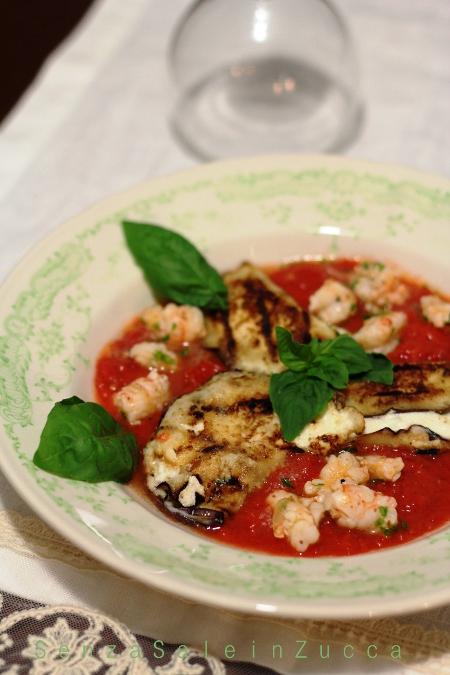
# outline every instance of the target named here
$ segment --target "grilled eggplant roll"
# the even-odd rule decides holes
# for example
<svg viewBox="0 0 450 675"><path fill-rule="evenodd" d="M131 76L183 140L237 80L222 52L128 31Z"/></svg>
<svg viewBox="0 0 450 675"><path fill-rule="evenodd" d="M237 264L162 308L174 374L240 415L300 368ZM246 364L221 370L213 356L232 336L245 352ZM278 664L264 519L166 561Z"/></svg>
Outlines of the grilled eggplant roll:
<svg viewBox="0 0 450 675"><path fill-rule="evenodd" d="M426 363L424 364L407 364L395 366L394 371L394 382L390 386L369 382L352 382L343 393L345 404L356 408L365 416L382 415L390 410L401 411L434 411L441 412L450 410L450 363Z"/></svg>
<svg viewBox="0 0 450 675"><path fill-rule="evenodd" d="M225 362L230 368L251 372L268 373L280 372L284 368L278 356L275 333L275 326L281 326L291 331L297 341L304 342L309 339L309 324L308 315L292 297L271 281L266 274L249 263L244 263L239 267L223 276L227 286L229 307L227 314L218 314L208 317L206 323L207 331L206 346L217 349Z"/></svg>
<svg viewBox="0 0 450 675"><path fill-rule="evenodd" d="M207 508L222 510L230 513L238 510L251 490L260 485L269 474L284 462L287 444L282 438L278 420L273 411L268 395L268 376L230 371L215 376L204 386L176 400L165 414L155 438L147 446L143 455L149 490L164 499L176 499L183 507L190 508L200 504Z"/></svg>
<svg viewBox="0 0 450 675"><path fill-rule="evenodd" d="M446 364L426 364L418 366L396 366L394 385L354 382L336 396L319 418L307 425L291 444L282 438L278 417L273 411L269 396L269 375L229 371L218 374L200 388L177 399L166 412L155 437L147 446L144 453L144 463L149 490L164 500L169 511L195 524L216 524L222 522L224 514L236 512L252 490L261 485L267 476L284 463L286 450L305 451L322 454L338 451L359 440L367 444L409 445L422 453L435 453L450 449L450 370Z"/></svg>

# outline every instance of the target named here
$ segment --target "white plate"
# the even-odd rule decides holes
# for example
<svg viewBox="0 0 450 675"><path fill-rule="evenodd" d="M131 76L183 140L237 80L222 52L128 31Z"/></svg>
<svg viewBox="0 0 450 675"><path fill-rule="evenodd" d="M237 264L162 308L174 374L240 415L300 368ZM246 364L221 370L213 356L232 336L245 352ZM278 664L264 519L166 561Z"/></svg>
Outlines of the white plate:
<svg viewBox="0 0 450 675"><path fill-rule="evenodd" d="M150 294L123 243L119 223L124 216L154 222L179 230L204 250L213 264L223 269L248 258L256 262L276 262L310 254L369 255L392 259L449 292L450 196L448 181L396 167L363 163L339 158L286 156L246 159L203 166L171 177L154 180L108 200L57 229L22 261L1 289L0 369L1 467L18 492L51 525L83 550L119 571L161 589L205 603L242 611L297 617L363 617L417 610L450 601L450 527L421 540L385 551L343 558L277 558L217 544L166 520L159 512L141 504L122 486L112 483L92 485L56 478L35 468L31 461L45 419L54 401L73 394L92 400L93 363L100 347L117 333L128 318L151 301Z"/></svg>

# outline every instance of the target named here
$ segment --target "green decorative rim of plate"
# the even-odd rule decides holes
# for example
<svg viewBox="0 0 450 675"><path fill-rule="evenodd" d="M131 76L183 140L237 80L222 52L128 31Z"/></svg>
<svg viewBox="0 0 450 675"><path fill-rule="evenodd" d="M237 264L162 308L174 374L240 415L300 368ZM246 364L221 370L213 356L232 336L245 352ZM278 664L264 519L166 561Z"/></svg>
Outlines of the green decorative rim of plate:
<svg viewBox="0 0 450 675"><path fill-rule="evenodd" d="M93 363L101 345L119 331L124 321L153 300L122 241L119 222L125 216L163 224L183 233L203 249L215 265L224 268L245 258L268 262L309 255L368 254L393 258L434 285L449 291L448 253L450 246L450 184L442 179L395 166L372 164L335 157L307 156L267 156L206 165L176 175L150 181L110 199L58 228L20 263L1 288L0 321L0 416L2 423L0 465L13 485L30 505L58 531L88 553L117 570L163 590L206 603L242 611L298 617L363 617L417 610L450 600L450 527L412 543L381 552L343 558L277 558L219 545L169 522L117 483L90 485L52 477L36 468L31 461L46 416L54 401L75 393L92 400Z"/></svg>

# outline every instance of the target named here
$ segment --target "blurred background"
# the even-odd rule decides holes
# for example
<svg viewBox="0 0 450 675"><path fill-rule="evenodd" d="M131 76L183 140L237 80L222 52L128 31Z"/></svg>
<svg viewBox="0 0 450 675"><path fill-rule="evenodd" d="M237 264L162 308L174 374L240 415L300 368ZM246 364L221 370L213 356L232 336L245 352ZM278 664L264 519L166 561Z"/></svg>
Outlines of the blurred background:
<svg viewBox="0 0 450 675"><path fill-rule="evenodd" d="M70 0L62 3L57 0L43 0L36 2L29 0L14 0L14 2L3 3L1 10L0 39L0 64L2 85L0 89L0 123L12 109L25 90L34 80L46 58L73 29L95 0Z"/></svg>
<svg viewBox="0 0 450 675"><path fill-rule="evenodd" d="M122 6L115 0L73 0L63 3L53 0L16 0L2 6L0 52L1 86L0 93L0 122L17 114L17 105L27 88L38 87L45 71L59 55L63 58L68 45L86 33L82 52L77 54L78 61L66 64L65 81L51 92L56 97L66 98L69 88L92 98L95 92L88 89L89 77L94 72L99 87L116 73L116 83L107 87L109 93L117 94L119 89L136 103L135 117L138 125L141 118L147 119L147 130L140 136L144 143L154 129L167 122L174 94L167 67L167 55L171 35L184 12L192 4L187 0L130 0ZM354 152L367 158L410 163L419 168L449 172L449 160L430 158L437 146L449 141L439 123L450 116L450 3L445 0L335 0L332 4L339 10L355 41L357 67L360 74L364 116L362 129L348 138L346 143ZM105 97L96 103L99 115L114 114L105 107L112 102ZM99 37L109 57L103 63L98 59ZM183 58L197 47L194 43L188 44ZM311 45L319 38L311 25ZM321 0L292 3L316 6ZM222 32L233 32L233 24L225 24ZM214 46L201 44L199 48L208 53ZM268 5L276 9L277 0L266 0ZM289 31L289 17L282 28ZM240 29L236 11L234 24ZM91 58L94 70L88 73ZM242 7L253 3L243 0ZM56 55L50 56L62 44ZM100 69L101 64L111 68Z"/></svg>
<svg viewBox="0 0 450 675"><path fill-rule="evenodd" d="M2 5L0 52L0 197L4 219L3 234L9 237L11 251L1 271L10 266L26 248L57 224L107 196L143 180L192 166L202 159L174 130L170 122L180 88L171 77L168 59L171 38L190 5L190 0L69 0L16 0ZM398 163L450 177L450 0L333 0L353 38L359 76L358 95L362 103L360 124L335 152L370 160ZM179 72L192 54L205 52L206 62L224 36L238 46L238 19L207 22L205 31L177 52ZM253 36L256 41L264 39L264 15L255 13ZM283 3L279 0L241 0L242 9L251 4L275 8ZM292 37L304 25L286 16L283 30ZM322 0L282 0L294 7L326 5ZM272 84L284 96L293 90L290 77ZM317 27L302 42L315 48L319 57ZM202 0L202 5L230 7L228 0ZM250 154L236 147L231 154Z"/></svg>

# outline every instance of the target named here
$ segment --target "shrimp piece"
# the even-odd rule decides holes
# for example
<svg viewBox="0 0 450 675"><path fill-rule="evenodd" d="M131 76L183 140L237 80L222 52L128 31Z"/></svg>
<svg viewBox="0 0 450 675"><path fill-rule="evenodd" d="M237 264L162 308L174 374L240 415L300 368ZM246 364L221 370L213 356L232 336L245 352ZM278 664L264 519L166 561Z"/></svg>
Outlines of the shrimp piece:
<svg viewBox="0 0 450 675"><path fill-rule="evenodd" d="M400 334L406 323L406 315L402 312L392 312L386 314L372 317L364 321L363 325L357 332L353 334L353 338L367 351L387 354L397 346Z"/></svg>
<svg viewBox="0 0 450 675"><path fill-rule="evenodd" d="M436 327L441 328L450 323L450 303L445 301L437 296L431 295L421 297L420 302L421 310L425 319L431 323Z"/></svg>
<svg viewBox="0 0 450 675"><path fill-rule="evenodd" d="M340 326L333 326L320 319L314 315L310 314L310 333L311 337L321 340L333 339L339 335L348 334L350 332Z"/></svg>
<svg viewBox="0 0 450 675"><path fill-rule="evenodd" d="M129 351L129 356L135 360L136 362L145 367L152 367L165 368L176 365L177 361L177 358L175 353L166 347L167 346L163 343L144 341L133 345Z"/></svg>
<svg viewBox="0 0 450 675"><path fill-rule="evenodd" d="M273 510L272 526L276 537L287 537L291 544L296 550L303 551L319 537L318 526L326 510L341 527L355 528L374 533L379 532L387 534L389 530L397 525L396 500L373 490L364 485L371 478L394 481L399 478L404 465L402 458L388 458L380 456L371 456L357 457L345 451L339 454L328 457L326 465L322 469L318 478L307 482L304 487L304 497L299 497L287 491L279 490L270 494L266 501Z"/></svg>
<svg viewBox="0 0 450 675"><path fill-rule="evenodd" d="M378 262L364 261L359 264L355 269L352 278L352 288L360 300L364 302L367 310L375 313L384 310L389 310L394 305L399 305L405 303L409 296L409 291L406 285L402 282L401 278L394 268Z"/></svg>
<svg viewBox="0 0 450 675"><path fill-rule="evenodd" d="M395 499L373 490L364 485L358 485L347 483L337 490L329 491L326 496L326 508L341 527L355 528L374 533L379 532L386 533L392 528L396 526L398 521L396 508L397 504Z"/></svg>
<svg viewBox="0 0 450 675"><path fill-rule="evenodd" d="M404 462L402 458L398 457L394 458L374 455L370 455L357 458L361 465L361 466L367 469L370 479L389 481L395 482L399 479L404 466Z"/></svg>
<svg viewBox="0 0 450 675"><path fill-rule="evenodd" d="M327 462L320 472L318 479L314 479L305 483L304 489L304 493L309 496L317 495L325 490L332 490L340 488L343 483L349 483L360 484L367 483L370 477L368 468L359 461L351 452L344 451L336 455L332 455L327 458Z"/></svg>
<svg viewBox="0 0 450 675"><path fill-rule="evenodd" d="M377 455L361 456L355 456L347 451L343 451L336 455L332 455L327 458L327 462L320 472L318 479L314 479L305 483L304 490L305 495L312 496L322 493L326 490L333 490L338 489L345 483L364 484L373 479L395 482L400 476L404 466L403 458L391 458Z"/></svg>
<svg viewBox="0 0 450 675"><path fill-rule="evenodd" d="M136 424L142 419L161 409L168 402L170 395L170 386L167 376L156 371L150 371L148 375L137 379L122 388L114 397L114 403L117 407L125 416L130 424Z"/></svg>
<svg viewBox="0 0 450 675"><path fill-rule="evenodd" d="M311 314L310 317L310 333L311 337L322 340L331 339L335 338L338 334L335 328L321 319Z"/></svg>
<svg viewBox="0 0 450 675"><path fill-rule="evenodd" d="M203 313L196 307L185 305L177 305L173 303L169 303L163 307L159 305L148 308L141 315L144 322L153 332L157 340L167 340L170 346L176 346L186 342L190 342L205 337L206 333Z"/></svg>
<svg viewBox="0 0 450 675"><path fill-rule="evenodd" d="M318 541L320 535L318 526L324 513L324 506L319 500L305 499L284 490L278 490L268 495L267 502L273 511L272 522L273 531L276 538L287 538L293 548L300 552L304 552L310 545Z"/></svg>
<svg viewBox="0 0 450 675"><path fill-rule="evenodd" d="M310 313L317 315L319 319L329 324L338 324L344 321L356 311L357 305L356 297L352 290L338 281L331 279L327 279L319 289L310 297L309 304L309 309Z"/></svg>

